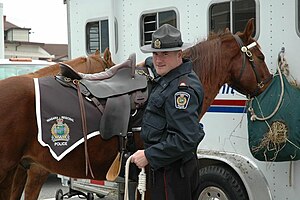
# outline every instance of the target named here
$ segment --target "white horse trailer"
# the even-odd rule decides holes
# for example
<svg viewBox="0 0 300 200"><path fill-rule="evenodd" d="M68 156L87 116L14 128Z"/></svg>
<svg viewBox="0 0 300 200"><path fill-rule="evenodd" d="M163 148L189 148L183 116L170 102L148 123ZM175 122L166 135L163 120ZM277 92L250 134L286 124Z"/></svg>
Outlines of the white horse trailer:
<svg viewBox="0 0 300 200"><path fill-rule="evenodd" d="M110 48L114 62L119 63L127 59L128 55L134 52L137 54L137 62L141 61L152 54L142 54L140 47L151 42L151 35L161 24L168 23L173 25L182 31L183 41L193 43L205 39L210 31L217 31L228 27L233 33L243 30L247 21L251 18L255 18L255 32L254 37L260 44L271 72L275 73L277 66L277 59L279 51L283 48L285 49L285 57L288 62L291 73L296 79L300 77L299 59L300 43L300 0L167 0L110 0L106 1L92 0L65 0L68 12L69 56L73 58L92 53L98 48L103 52L106 47ZM201 178L205 178L208 182L201 195L200 199L230 199L228 194L241 192L239 188L243 188L249 199L258 200L276 199L280 200L287 199L299 199L300 189L300 161L278 162L265 162L256 160L250 152L248 142L247 119L245 111L246 98L225 84L221 89L214 102L202 120L206 134L198 149L198 156L201 169ZM234 181L228 183L229 178Z"/></svg>

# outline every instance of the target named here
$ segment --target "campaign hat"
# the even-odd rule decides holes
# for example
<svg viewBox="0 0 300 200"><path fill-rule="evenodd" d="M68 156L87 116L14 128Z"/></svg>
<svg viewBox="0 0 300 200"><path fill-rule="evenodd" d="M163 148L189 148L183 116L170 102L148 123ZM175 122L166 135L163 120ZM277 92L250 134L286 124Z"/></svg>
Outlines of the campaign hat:
<svg viewBox="0 0 300 200"><path fill-rule="evenodd" d="M145 53L156 52L172 51L183 50L192 46L191 44L182 42L181 33L178 29L173 26L169 24L165 24L158 28L152 35L152 40L151 44L142 46L141 51Z"/></svg>

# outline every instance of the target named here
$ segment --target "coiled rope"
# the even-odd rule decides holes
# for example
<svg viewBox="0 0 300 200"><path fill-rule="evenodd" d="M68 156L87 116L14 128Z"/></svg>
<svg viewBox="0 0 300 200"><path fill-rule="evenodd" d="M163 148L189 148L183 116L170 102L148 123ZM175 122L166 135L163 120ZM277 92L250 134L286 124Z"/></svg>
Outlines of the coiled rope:
<svg viewBox="0 0 300 200"><path fill-rule="evenodd" d="M146 169L142 168L140 174L139 172L138 181L138 185L137 189L141 195L141 200L144 200L145 196L146 188L146 175L145 170ZM131 157L133 156L131 156L127 159L125 167L125 185L124 200L129 200L128 189L129 189L128 185L129 179L129 168L131 161Z"/></svg>

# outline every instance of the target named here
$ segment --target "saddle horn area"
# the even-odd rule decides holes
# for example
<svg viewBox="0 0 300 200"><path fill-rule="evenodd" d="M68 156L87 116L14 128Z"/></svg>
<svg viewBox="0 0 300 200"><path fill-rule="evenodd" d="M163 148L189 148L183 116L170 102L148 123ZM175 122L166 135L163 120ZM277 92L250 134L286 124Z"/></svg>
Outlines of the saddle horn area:
<svg viewBox="0 0 300 200"><path fill-rule="evenodd" d="M131 69L131 78L133 78L135 77L136 59L136 54L134 53L132 54L131 54L127 60L122 63L118 64L113 66L107 70L102 72L91 74L81 74L81 75L83 79L92 80L102 80L109 79L116 75L117 73L123 69Z"/></svg>

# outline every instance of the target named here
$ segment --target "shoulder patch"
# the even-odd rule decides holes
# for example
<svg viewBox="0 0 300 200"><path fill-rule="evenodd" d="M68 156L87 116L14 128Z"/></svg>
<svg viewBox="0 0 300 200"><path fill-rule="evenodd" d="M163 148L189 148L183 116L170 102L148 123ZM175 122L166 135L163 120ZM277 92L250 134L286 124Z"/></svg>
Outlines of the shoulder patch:
<svg viewBox="0 0 300 200"><path fill-rule="evenodd" d="M176 92L174 96L175 102L175 108L180 109L186 109L188 105L190 97L190 94L186 92L180 91L178 92Z"/></svg>

